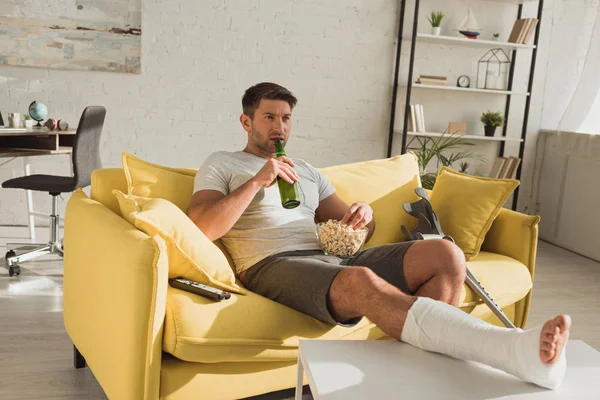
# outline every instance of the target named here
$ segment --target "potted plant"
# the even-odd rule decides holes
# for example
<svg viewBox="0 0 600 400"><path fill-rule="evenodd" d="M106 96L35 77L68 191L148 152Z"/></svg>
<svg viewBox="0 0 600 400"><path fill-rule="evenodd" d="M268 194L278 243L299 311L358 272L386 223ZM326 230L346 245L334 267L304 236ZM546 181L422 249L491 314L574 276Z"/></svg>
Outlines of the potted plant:
<svg viewBox="0 0 600 400"><path fill-rule="evenodd" d="M28 113L25 113L24 116L24 124L26 128L32 128L33 126L33 121Z"/></svg>
<svg viewBox="0 0 600 400"><path fill-rule="evenodd" d="M432 11L428 17L427 18L431 25L432 29L432 34L436 36L440 36L441 27L441 23L444 17L444 15L442 11Z"/></svg>
<svg viewBox="0 0 600 400"><path fill-rule="evenodd" d="M485 136L494 136L496 128L504 124L504 118L500 112L492 112L488 110L488 112L483 113L480 120L484 124Z"/></svg>
<svg viewBox="0 0 600 400"><path fill-rule="evenodd" d="M459 135L449 134L446 131L439 137L424 141L421 146L415 153L417 157L420 169L421 184L423 188L431 190L435 184L437 176L437 172L441 166L451 167L457 162L462 160L460 164L460 172L466 172L469 164L463 160L469 159L476 159L482 162L488 162L485 158L479 155L469 151L464 151L464 147L469 146L474 146L474 143L463 138ZM432 167L435 161L435 172L428 172Z"/></svg>

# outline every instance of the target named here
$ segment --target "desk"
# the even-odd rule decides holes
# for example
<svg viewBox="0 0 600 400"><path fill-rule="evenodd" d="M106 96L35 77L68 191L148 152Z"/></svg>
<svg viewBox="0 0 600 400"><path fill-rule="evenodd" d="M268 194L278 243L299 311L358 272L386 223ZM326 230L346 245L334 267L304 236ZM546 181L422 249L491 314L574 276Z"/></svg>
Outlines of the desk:
<svg viewBox="0 0 600 400"><path fill-rule="evenodd" d="M45 128L26 128L24 132L4 131L0 128L0 159L5 159L0 162L1 167L21 157L23 165L25 175L31 175L30 161L28 157L37 156L71 154L73 146L76 130L59 131L55 130L49 130ZM35 242L35 216L40 216L49 218L49 213L44 213L36 212L33 207L32 191L26 189L28 223L31 242ZM73 173L71 162L71 177Z"/></svg>

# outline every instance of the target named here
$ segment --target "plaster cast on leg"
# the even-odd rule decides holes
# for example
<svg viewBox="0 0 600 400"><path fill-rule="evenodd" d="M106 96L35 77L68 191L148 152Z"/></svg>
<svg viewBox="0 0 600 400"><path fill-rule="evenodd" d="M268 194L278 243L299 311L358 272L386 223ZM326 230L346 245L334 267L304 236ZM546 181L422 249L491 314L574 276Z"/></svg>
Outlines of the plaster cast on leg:
<svg viewBox="0 0 600 400"><path fill-rule="evenodd" d="M565 345L558 360L553 364L544 364L539 357L541 326L530 330L512 329L498 327L478 319L448 304L428 298L419 297L409 311L400 339L405 342L424 350L445 354L459 359L479 362L504 371L524 380L549 389L557 389L562 382L566 370Z"/></svg>

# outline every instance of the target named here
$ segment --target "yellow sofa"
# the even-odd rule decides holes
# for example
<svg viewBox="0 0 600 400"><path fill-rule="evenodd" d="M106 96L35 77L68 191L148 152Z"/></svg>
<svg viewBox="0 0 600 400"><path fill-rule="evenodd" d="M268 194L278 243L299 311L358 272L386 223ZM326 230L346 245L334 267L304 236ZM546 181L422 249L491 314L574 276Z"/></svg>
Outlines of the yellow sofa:
<svg viewBox="0 0 600 400"><path fill-rule="evenodd" d="M154 399L237 399L295 386L297 347L300 338L349 340L390 339L366 318L354 328L329 325L253 293L235 294L228 301L216 302L170 287L168 283L168 257L165 242L159 236L149 237L123 219L112 190L128 191L124 170L119 167L93 171L90 198L81 190L74 193L68 203L65 220L64 319L67 332L109 398L115 400ZM480 254L467 264L517 327L525 327L530 303L538 236L538 218L502 209L486 235ZM415 155L409 154L389 159L322 168L345 201L365 200L373 206L377 223L375 234L366 246L373 246L386 241L405 240L398 225L409 220L401 208L402 201L415 201L414 187L420 183ZM461 299L461 309L482 319L502 325L465 284Z"/></svg>

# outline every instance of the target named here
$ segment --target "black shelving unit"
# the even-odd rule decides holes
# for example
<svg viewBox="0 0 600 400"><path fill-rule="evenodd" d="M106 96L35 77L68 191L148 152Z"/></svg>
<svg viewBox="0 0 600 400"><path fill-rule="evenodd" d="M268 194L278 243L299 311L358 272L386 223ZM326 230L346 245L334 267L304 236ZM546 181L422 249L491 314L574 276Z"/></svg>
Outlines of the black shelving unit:
<svg viewBox="0 0 600 400"><path fill-rule="evenodd" d="M533 45L527 46L512 46L511 63L509 70L507 89L505 108L505 123L502 130L502 137L507 138L507 134L511 100L513 93L514 74L518 50L530 48L532 53L525 105L519 152L520 163L517 170L516 179L520 180L526 139L535 68L542 20L542 15L544 0L487 0L491 2L498 2L508 5L518 5L517 19L522 18L523 8L523 3L536 2L538 6L537 13L538 23L535 30ZM406 99L403 122L403 127L400 133L402 142L401 155L407 152L408 123L413 85L413 75L416 43L418 39L418 22L421 0L415 0L412 32L410 38L410 57L408 71L408 77L406 89ZM403 34L407 0L400 0L399 24L396 50L394 79L390 118L387 156L391 158L394 138L398 133L394 131L395 119L398 91L398 83L400 71L401 52L403 40ZM518 186L513 195L512 209L516 210L518 202L519 190ZM506 139L500 141L498 156L503 158L505 151ZM502 43L493 44L489 43L490 47L503 47ZM448 44L453 42L449 39Z"/></svg>

